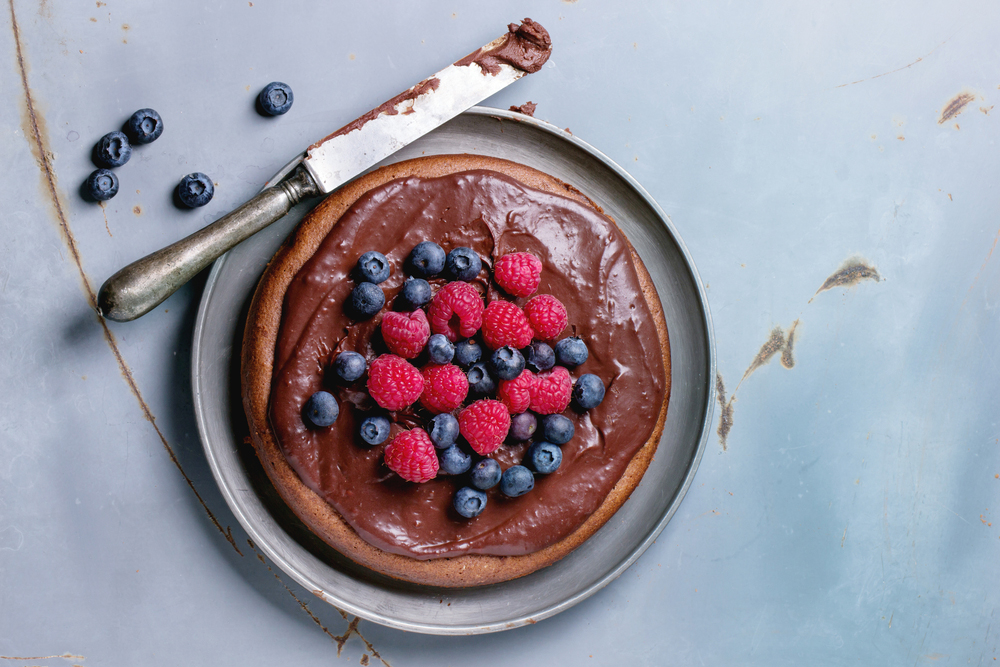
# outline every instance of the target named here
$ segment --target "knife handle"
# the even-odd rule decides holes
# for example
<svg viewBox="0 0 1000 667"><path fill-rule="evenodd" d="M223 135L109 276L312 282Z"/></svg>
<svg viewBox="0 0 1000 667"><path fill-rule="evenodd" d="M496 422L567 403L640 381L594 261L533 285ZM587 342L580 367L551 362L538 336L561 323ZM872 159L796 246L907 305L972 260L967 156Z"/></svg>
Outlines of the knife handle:
<svg viewBox="0 0 1000 667"><path fill-rule="evenodd" d="M116 321L131 321L149 312L221 255L239 243L287 214L291 207L303 199L320 195L321 191L306 170L300 165L287 179L265 190L227 215L185 238L128 265L106 280L98 294L98 311L105 318Z"/></svg>

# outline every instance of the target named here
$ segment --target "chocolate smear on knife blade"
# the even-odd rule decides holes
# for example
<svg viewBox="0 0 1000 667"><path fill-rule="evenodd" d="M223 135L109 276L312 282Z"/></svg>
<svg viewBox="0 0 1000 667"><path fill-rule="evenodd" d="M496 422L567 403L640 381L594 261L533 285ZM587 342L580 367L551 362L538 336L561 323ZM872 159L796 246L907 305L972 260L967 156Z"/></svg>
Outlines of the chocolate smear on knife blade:
<svg viewBox="0 0 1000 667"><path fill-rule="evenodd" d="M515 23L509 24L507 35L455 62L455 66L467 66L475 63L483 70L483 74L497 75L502 64L507 64L529 73L537 72L545 63L551 54L552 45L550 36L546 29L529 18L525 18L520 26Z"/></svg>

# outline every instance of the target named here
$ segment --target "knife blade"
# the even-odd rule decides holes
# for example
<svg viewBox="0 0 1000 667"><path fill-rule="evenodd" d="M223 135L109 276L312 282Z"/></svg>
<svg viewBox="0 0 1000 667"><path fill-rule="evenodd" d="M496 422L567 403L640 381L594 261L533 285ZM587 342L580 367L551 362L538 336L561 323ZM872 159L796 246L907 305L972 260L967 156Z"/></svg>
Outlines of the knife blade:
<svg viewBox="0 0 1000 667"><path fill-rule="evenodd" d="M113 321L131 321L150 311L227 250L284 216L299 201L331 192L406 145L531 72L537 71L547 59L552 47L546 30L527 18L520 26L511 23L507 33L398 95L310 146L302 163L286 178L215 222L185 238L128 265L106 280L98 293L98 313Z"/></svg>

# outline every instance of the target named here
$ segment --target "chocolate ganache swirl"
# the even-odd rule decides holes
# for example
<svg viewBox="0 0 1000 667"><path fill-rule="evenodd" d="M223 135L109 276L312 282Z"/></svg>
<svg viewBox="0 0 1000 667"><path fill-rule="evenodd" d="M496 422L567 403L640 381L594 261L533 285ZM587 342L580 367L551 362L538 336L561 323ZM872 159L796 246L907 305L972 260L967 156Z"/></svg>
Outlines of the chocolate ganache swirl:
<svg viewBox="0 0 1000 667"><path fill-rule="evenodd" d="M662 353L653 316L646 302L627 241L617 227L595 209L572 199L535 190L494 171L476 170L434 178L402 178L369 191L344 214L287 288L276 349L269 408L271 426L290 465L305 483L329 503L369 543L387 552L423 559L475 554L510 556L534 552L567 537L596 510L653 431L664 399L665 383ZM343 310L354 284L351 273L359 256L372 249L384 253L391 264L391 277L382 284L389 308L406 278L403 262L417 242L433 240L447 250L461 246L471 247L484 259L484 269L473 283L488 302L502 297L490 282L494 260L510 252L529 251L544 263L538 293L555 295L567 308L570 323L563 335L578 335L589 345L589 359L570 374L595 373L608 389L602 405L586 412L566 411L575 424L575 437L563 447L563 464L553 474L537 476L534 490L519 498L506 498L494 486L484 512L474 519L462 519L451 506L455 490L466 484L465 477L440 476L424 484L406 482L384 467L382 446L366 448L355 434L365 414L377 408L360 381L349 387L338 386L328 366L339 351L355 350L371 361L382 352L378 331L381 315L358 323ZM334 392L342 408L335 425L318 431L303 424L301 407L320 388ZM393 437L403 429L426 425L431 416L418 405L390 415ZM504 445L492 455L504 469L522 461L527 444ZM437 290L445 281L430 281Z"/></svg>

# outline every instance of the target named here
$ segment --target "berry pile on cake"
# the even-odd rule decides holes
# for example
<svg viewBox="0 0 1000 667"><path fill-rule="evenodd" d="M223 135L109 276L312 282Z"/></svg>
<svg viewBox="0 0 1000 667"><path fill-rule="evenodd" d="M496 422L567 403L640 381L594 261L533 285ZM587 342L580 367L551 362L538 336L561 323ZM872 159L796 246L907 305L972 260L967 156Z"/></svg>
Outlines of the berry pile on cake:
<svg viewBox="0 0 1000 667"><path fill-rule="evenodd" d="M478 516L489 502L486 492L497 485L504 497L515 498L534 489L534 474L551 474L560 467L563 446L574 436L574 422L562 414L572 403L578 412L596 408L605 398L605 385L595 374L583 373L574 383L567 368L580 366L589 357L585 341L571 336L555 342L569 325L566 307L553 295L536 295L543 267L541 260L527 252L511 252L496 260L493 282L508 298L530 298L523 308L499 297L486 306L480 293L468 283L481 274L484 264L474 249L460 246L447 253L439 244L425 240L414 247L405 262L410 275L394 301L395 309L382 315L379 333L387 351L374 359L368 371L367 392L382 411L366 414L360 421L358 440L366 446L385 445L383 455L387 468L409 482L426 483L440 474L465 477L452 502L455 512L466 519ZM390 262L381 252L367 251L359 258L355 271L356 284L346 305L353 318L368 319L380 313L387 302L379 285L390 277ZM339 403L329 391L321 390L310 396L303 409L303 419L317 429L331 427L339 415ZM338 384L347 385L360 381L366 370L365 358L355 351L342 351L335 357L331 369ZM425 427L402 431L389 441L393 413L410 409L417 403L431 415ZM503 469L491 456L508 438L515 443L533 440L521 463ZM434 295L427 279L450 278ZM542 419L541 438L535 438L539 415ZM482 458L473 465L473 454ZM402 422L412 421L412 412Z"/></svg>
<svg viewBox="0 0 1000 667"><path fill-rule="evenodd" d="M435 156L390 165L352 182L320 204L289 239L267 268L250 308L243 350L243 395L254 448L281 497L314 533L352 560L388 576L439 586L482 585L522 576L557 561L584 542L618 510L641 479L661 436L669 393L669 344L661 307L648 273L618 227L584 196L558 180L522 165L480 156Z"/></svg>

